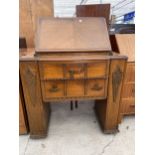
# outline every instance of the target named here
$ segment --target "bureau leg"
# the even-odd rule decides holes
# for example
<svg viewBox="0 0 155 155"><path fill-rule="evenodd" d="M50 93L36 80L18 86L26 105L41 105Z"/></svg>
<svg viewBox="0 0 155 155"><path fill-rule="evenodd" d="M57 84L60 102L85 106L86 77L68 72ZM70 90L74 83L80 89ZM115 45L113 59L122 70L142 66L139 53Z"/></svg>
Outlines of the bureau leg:
<svg viewBox="0 0 155 155"><path fill-rule="evenodd" d="M28 116L29 125L30 129L30 137L33 138L41 138L46 136L47 135L48 121L49 120L50 108L49 104L45 103L43 103L41 91L40 77L39 74L38 63L35 61L23 61L21 62L20 63L20 73L23 89L26 107L27 112Z"/></svg>
<svg viewBox="0 0 155 155"><path fill-rule="evenodd" d="M71 110L73 110L73 100L72 102L71 100L70 105Z"/></svg>
<svg viewBox="0 0 155 155"><path fill-rule="evenodd" d="M76 99L75 104L75 108L78 108L78 101Z"/></svg>
<svg viewBox="0 0 155 155"><path fill-rule="evenodd" d="M113 133L118 131L118 124L120 103L122 87L124 76L125 71L126 67L126 60L122 59L117 60L115 59L116 60L111 60L109 69L109 73L108 88L107 95L108 93L107 100L100 100L96 101L95 106L96 112L99 119L99 121L104 132L105 133Z"/></svg>

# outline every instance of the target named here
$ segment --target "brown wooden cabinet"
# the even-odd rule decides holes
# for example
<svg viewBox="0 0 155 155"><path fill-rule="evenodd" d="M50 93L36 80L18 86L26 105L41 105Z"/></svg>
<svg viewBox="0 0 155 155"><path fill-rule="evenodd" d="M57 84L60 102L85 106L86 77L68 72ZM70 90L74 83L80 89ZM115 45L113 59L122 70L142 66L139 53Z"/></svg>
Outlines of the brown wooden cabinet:
<svg viewBox="0 0 155 155"><path fill-rule="evenodd" d="M21 85L21 84L20 82L19 89L19 133L20 135L25 134L27 134L29 129L28 127L28 123L26 110L25 105L23 93Z"/></svg>
<svg viewBox="0 0 155 155"><path fill-rule="evenodd" d="M121 121L122 116L125 115L134 114L135 112L135 35L133 34L116 34L111 37L112 39L112 46L113 50L121 54L127 55L128 56L128 60L126 68L126 72L124 82L121 98L120 111L120 116L119 121Z"/></svg>
<svg viewBox="0 0 155 155"><path fill-rule="evenodd" d="M106 23L104 18L89 18L81 17L79 18L67 18L63 19L53 18L41 18L39 22L36 38L36 46L35 51L32 49L28 49L21 51L20 60L20 72L24 93L30 128L30 135L32 138L46 136L47 132L49 113L49 102L56 100L58 101L71 100L78 100L91 99L95 100L95 109L103 131L107 133L116 132L118 129L118 120L120 103L120 99L127 58L128 57L112 52L108 33Z"/></svg>

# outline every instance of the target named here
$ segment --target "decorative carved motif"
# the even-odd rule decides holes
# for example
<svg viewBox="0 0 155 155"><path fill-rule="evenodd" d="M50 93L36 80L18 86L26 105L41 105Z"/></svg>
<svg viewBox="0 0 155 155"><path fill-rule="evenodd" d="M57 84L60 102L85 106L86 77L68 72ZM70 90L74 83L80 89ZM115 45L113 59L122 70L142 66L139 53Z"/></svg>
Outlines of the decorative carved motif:
<svg viewBox="0 0 155 155"><path fill-rule="evenodd" d="M28 92L29 90L29 93L30 99L33 106L35 106L37 96L36 95L36 91L37 93L36 88L36 79L37 81L36 76L36 70L33 69L29 67L27 67L25 73L25 79L28 86L27 88L29 88Z"/></svg>
<svg viewBox="0 0 155 155"><path fill-rule="evenodd" d="M100 87L98 83L95 83L93 87L91 89L95 91L99 91L102 90L103 87L101 85Z"/></svg>
<svg viewBox="0 0 155 155"><path fill-rule="evenodd" d="M119 88L122 78L122 72L119 66L117 66L116 69L112 74L112 80L113 94L113 100L115 103L116 100Z"/></svg>
<svg viewBox="0 0 155 155"><path fill-rule="evenodd" d="M56 92L60 91L59 90L58 86L56 85L52 85L52 87L49 91L53 93Z"/></svg>

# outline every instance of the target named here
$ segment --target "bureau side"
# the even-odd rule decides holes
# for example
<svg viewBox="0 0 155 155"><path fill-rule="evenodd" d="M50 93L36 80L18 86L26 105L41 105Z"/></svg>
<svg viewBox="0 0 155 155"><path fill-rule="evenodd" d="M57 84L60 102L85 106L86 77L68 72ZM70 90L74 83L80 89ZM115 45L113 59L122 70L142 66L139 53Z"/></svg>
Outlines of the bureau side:
<svg viewBox="0 0 155 155"><path fill-rule="evenodd" d="M33 138L38 138L45 137L47 134L48 122L49 118L50 110L49 104L44 104L42 98L40 82L40 79L38 66L38 62L34 60L35 61L30 60L32 61L20 61L20 73L23 90L25 101L28 118L30 130L30 137Z"/></svg>
<svg viewBox="0 0 155 155"><path fill-rule="evenodd" d="M108 89L108 93L107 100L96 100L95 105L95 109L99 119L102 130L103 128L104 133L113 133L117 131L118 131L118 121L120 105L122 89L124 81L124 77L126 69L126 64L127 60L125 59L121 59L117 58L115 59L111 59L110 63L109 72Z"/></svg>

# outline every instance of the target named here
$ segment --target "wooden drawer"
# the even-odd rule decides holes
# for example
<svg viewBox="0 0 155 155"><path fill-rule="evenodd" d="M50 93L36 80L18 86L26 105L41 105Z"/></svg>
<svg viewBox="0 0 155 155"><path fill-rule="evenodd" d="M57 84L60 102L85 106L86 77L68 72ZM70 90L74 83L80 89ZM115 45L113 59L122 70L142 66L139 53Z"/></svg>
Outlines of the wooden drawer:
<svg viewBox="0 0 155 155"><path fill-rule="evenodd" d="M88 78L101 77L109 75L108 74L108 69L109 69L108 65L108 61L104 61L106 62L94 63L88 63L87 66L87 76Z"/></svg>
<svg viewBox="0 0 155 155"><path fill-rule="evenodd" d="M107 95L106 90L107 92L107 86L108 78L107 80L109 68L109 61L104 61L103 62L99 62L71 63L67 63L67 62L63 64L47 62L39 62L41 81L43 98L45 101L49 100L61 98L84 97L96 97L96 96L105 98Z"/></svg>
<svg viewBox="0 0 155 155"><path fill-rule="evenodd" d="M40 71L41 79L47 79L45 80L50 79L60 79L64 78L64 68L63 64L54 64L50 62L41 62L39 63Z"/></svg>
<svg viewBox="0 0 155 155"><path fill-rule="evenodd" d="M130 82L135 82L135 64L133 63L129 63L128 61L127 65L125 77L125 83Z"/></svg>
<svg viewBox="0 0 155 155"><path fill-rule="evenodd" d="M48 81L42 82L42 89L43 97L45 100L48 99L55 98L64 97L65 93L64 89L65 91L65 87L64 82L63 80L55 80L53 81Z"/></svg>
<svg viewBox="0 0 155 155"><path fill-rule="evenodd" d="M85 65L83 64L66 64L66 70L65 68L66 74L66 78L70 78L73 79L76 78L74 79L79 78L84 78L85 76Z"/></svg>
<svg viewBox="0 0 155 155"><path fill-rule="evenodd" d="M125 83L123 87L122 96L124 98L134 98L135 96L135 84L133 83Z"/></svg>
<svg viewBox="0 0 155 155"><path fill-rule="evenodd" d="M135 112L135 100L133 99L122 99L121 104L121 113L124 114L134 114Z"/></svg>
<svg viewBox="0 0 155 155"><path fill-rule="evenodd" d="M67 96L70 97L84 96L84 80L68 80L67 83Z"/></svg>
<svg viewBox="0 0 155 155"><path fill-rule="evenodd" d="M106 92L107 88L106 90L107 84L106 82L108 81L101 79L97 79L95 80L87 80L86 93L87 96L95 96L93 97L97 96L106 97Z"/></svg>

